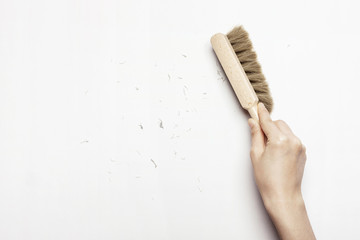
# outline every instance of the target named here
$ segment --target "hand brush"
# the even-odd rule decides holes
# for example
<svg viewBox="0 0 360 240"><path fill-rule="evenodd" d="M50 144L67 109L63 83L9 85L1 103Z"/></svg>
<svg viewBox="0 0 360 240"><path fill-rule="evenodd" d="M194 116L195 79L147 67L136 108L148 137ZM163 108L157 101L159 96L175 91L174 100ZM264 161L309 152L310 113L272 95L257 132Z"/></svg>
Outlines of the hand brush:
<svg viewBox="0 0 360 240"><path fill-rule="evenodd" d="M273 106L273 102L268 85L262 72L261 67L257 60L257 56L253 49L252 44L246 31L241 27L236 27L226 35L218 33L211 37L211 44L231 84L242 107L247 110L252 118L258 121L257 106L259 101L263 103L269 112L271 112Z"/></svg>

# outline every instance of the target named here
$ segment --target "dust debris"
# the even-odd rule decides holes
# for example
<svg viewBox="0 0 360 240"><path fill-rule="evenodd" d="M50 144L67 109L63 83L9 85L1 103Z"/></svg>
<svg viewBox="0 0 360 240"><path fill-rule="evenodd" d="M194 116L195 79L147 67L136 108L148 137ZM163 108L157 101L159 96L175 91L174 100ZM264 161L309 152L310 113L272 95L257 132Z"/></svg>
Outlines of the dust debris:
<svg viewBox="0 0 360 240"><path fill-rule="evenodd" d="M226 81L225 80L225 79L223 75L222 76L222 71L218 69L217 72L218 76L219 76L218 80Z"/></svg>
<svg viewBox="0 0 360 240"><path fill-rule="evenodd" d="M163 122L160 118L159 120L159 127L163 129L164 129Z"/></svg>
<svg viewBox="0 0 360 240"><path fill-rule="evenodd" d="M176 78L180 79L184 79L182 77L179 76Z"/></svg>
<svg viewBox="0 0 360 240"><path fill-rule="evenodd" d="M138 91L140 89L137 87L134 88Z"/></svg>
<svg viewBox="0 0 360 240"><path fill-rule="evenodd" d="M203 95L207 95L207 92L203 92Z"/></svg>
<svg viewBox="0 0 360 240"><path fill-rule="evenodd" d="M89 140L84 140L80 142L80 144L89 143Z"/></svg>
<svg viewBox="0 0 360 240"><path fill-rule="evenodd" d="M137 125L139 126L142 131L143 129L143 125L141 124Z"/></svg>
<svg viewBox="0 0 360 240"><path fill-rule="evenodd" d="M187 58L187 55L183 54L181 55L185 58Z"/></svg>
<svg viewBox="0 0 360 240"><path fill-rule="evenodd" d="M181 136L174 134L173 133L170 139L180 138L179 137Z"/></svg>
<svg viewBox="0 0 360 240"><path fill-rule="evenodd" d="M197 183L198 181L197 187L200 192L202 192L202 190L199 185L201 184L200 177L197 177Z"/></svg>
<svg viewBox="0 0 360 240"><path fill-rule="evenodd" d="M197 109L193 107L194 108L188 109L185 111L188 113L192 112L195 113L197 112Z"/></svg>
<svg viewBox="0 0 360 240"><path fill-rule="evenodd" d="M86 96L88 94L88 90L85 90L84 93Z"/></svg>
<svg viewBox="0 0 360 240"><path fill-rule="evenodd" d="M116 80L116 83L120 83L119 79L117 82Z"/></svg>
<svg viewBox="0 0 360 240"><path fill-rule="evenodd" d="M171 80L171 78L170 74L166 75L168 76L168 80Z"/></svg>
<svg viewBox="0 0 360 240"><path fill-rule="evenodd" d="M140 157L141 155L141 154L137 149L136 152Z"/></svg>
<svg viewBox="0 0 360 240"><path fill-rule="evenodd" d="M186 85L184 85L183 89L183 93L185 97L187 94L188 89Z"/></svg>
<svg viewBox="0 0 360 240"><path fill-rule="evenodd" d="M150 160L154 165L155 168L157 168L157 165L153 159L150 159Z"/></svg>

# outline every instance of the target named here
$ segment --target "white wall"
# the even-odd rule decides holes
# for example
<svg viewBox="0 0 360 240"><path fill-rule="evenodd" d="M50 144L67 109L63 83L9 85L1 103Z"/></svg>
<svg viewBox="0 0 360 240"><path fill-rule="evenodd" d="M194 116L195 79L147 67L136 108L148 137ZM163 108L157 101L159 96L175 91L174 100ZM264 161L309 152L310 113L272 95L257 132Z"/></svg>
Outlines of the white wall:
<svg viewBox="0 0 360 240"><path fill-rule="evenodd" d="M223 74L209 43L211 34L230 31L234 25L243 24L249 33L272 91L275 104L273 118L285 119L307 147L308 159L303 185L303 193L314 230L319 239L359 239L360 208L359 105L360 33L357 1L163 1L72 0L50 1L0 0L0 239L85 239L277 239L276 233L265 211L253 180L249 156L250 138L247 122L248 115L243 111Z"/></svg>

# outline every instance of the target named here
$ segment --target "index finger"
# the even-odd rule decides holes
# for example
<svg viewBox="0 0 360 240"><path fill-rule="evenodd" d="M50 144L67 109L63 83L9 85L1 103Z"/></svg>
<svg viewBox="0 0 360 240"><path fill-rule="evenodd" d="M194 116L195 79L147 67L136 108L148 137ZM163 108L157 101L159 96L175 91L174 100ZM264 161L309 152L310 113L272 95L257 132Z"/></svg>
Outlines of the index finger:
<svg viewBox="0 0 360 240"><path fill-rule="evenodd" d="M274 138L276 136L280 134L280 130L278 128L272 120L268 111L264 105L263 103L259 103L258 106L258 112L260 125L263 131L268 139Z"/></svg>

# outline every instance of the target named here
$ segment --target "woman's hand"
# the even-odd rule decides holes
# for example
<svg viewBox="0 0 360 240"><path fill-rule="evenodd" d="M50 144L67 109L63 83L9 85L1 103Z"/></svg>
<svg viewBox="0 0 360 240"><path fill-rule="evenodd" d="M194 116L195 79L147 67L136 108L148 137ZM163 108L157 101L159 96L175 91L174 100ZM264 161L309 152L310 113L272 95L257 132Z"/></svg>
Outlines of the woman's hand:
<svg viewBox="0 0 360 240"><path fill-rule="evenodd" d="M315 239L306 211L301 191L301 185L306 159L306 151L300 140L293 133L287 124L282 120L272 121L268 112L261 102L258 106L259 123L253 119L249 119L249 125L251 129L252 139L252 145L250 154L253 166L256 183L266 208L279 233L280 239Z"/></svg>

